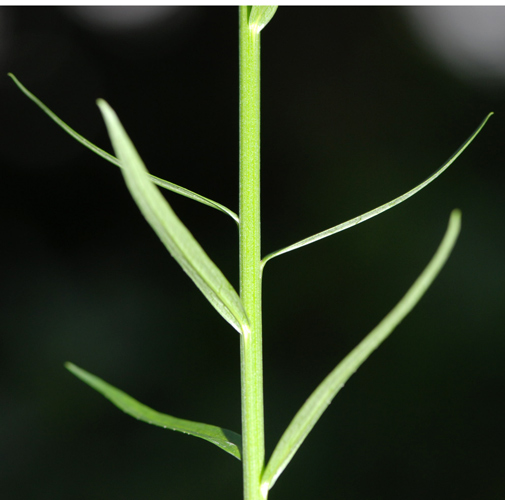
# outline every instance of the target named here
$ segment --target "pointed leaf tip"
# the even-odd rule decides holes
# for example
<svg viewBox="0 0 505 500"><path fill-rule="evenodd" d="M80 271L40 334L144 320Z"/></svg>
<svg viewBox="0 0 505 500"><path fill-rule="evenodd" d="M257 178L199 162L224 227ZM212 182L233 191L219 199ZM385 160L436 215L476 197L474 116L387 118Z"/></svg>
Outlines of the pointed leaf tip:
<svg viewBox="0 0 505 500"><path fill-rule="evenodd" d="M489 119L494 113L490 112L471 135L443 165L424 181L409 191L398 197L376 208L347 221L297 242L282 249L271 253L263 257L261 264L262 272L267 262L276 257L315 242L366 221L398 205L416 194L442 174L456 160L478 135Z"/></svg>
<svg viewBox="0 0 505 500"><path fill-rule="evenodd" d="M249 16L249 27L258 33L269 23L275 14L279 6L252 6Z"/></svg>
<svg viewBox="0 0 505 500"><path fill-rule="evenodd" d="M12 79L19 89L51 119L68 134L84 146L111 163L121 168L122 167L118 159L89 141L74 130L69 126L55 114L41 101L25 87L21 83L11 72L7 75ZM163 188L218 210L227 214L234 219L237 224L240 222L237 214L223 205L210 199L170 182L152 175L148 174L151 181Z"/></svg>

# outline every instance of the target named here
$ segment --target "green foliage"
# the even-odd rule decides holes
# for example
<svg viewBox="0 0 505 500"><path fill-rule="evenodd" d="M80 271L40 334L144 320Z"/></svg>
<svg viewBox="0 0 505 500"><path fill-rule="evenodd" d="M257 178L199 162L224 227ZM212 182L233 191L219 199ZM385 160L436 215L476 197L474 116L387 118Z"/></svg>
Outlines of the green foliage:
<svg viewBox="0 0 505 500"><path fill-rule="evenodd" d="M20 90L59 126L72 137L89 149L111 163L119 167L123 167L117 158L103 150L79 134L69 126L32 93L10 72L9 75ZM152 175L148 174L151 181L155 184L161 187L209 206L210 206L227 214L234 219L237 224L239 222L238 217L233 211L222 205L216 202L175 184Z"/></svg>
<svg viewBox="0 0 505 500"><path fill-rule="evenodd" d="M430 177L406 193L368 212L261 258L260 241L259 127L260 33L276 13L277 6L240 6L239 10L240 76L240 217L226 207L184 188L150 175L114 111L104 100L98 102L116 157L99 148L73 130L21 84L14 76L9 74L20 90L73 138L108 161L120 167L128 189L143 215L170 253L213 306L241 335L242 436L219 427L185 420L160 413L140 403L123 392L73 364L67 362L66 367L76 376L103 395L124 412L144 422L199 437L213 443L242 461L244 474L244 499L249 500L266 500L269 491L338 392L352 375L416 305L439 273L451 253L460 230L461 213L456 209L452 212L446 234L431 261L405 295L391 311L336 367L320 384L297 413L279 441L265 468L264 447L261 329L261 283L264 266L271 259L361 223L398 205L420 191L445 171L463 152L487 123L491 112L456 152ZM156 186L160 186L226 213L238 223L240 247L240 296L174 212Z"/></svg>
<svg viewBox="0 0 505 500"><path fill-rule="evenodd" d="M249 22L249 27L258 33L268 24L275 14L277 10L278 6L252 6L251 11L250 9L248 24Z"/></svg>
<svg viewBox="0 0 505 500"><path fill-rule="evenodd" d="M144 422L167 429L169 429L187 434L204 439L216 445L240 460L241 458L241 436L235 432L227 430L223 428L197 422L176 418L172 416L160 413L139 402L130 396L94 375L71 363L66 363L65 366L70 372L111 401L114 405L129 415Z"/></svg>
<svg viewBox="0 0 505 500"><path fill-rule="evenodd" d="M427 266L405 295L383 320L350 352L322 382L307 400L287 428L276 447L262 477L262 484L270 489L287 465L337 393L341 390L348 380L372 353L393 331L415 306L430 286L446 262L456 242L461 227L461 214L459 210L453 210L446 233L437 251Z"/></svg>
<svg viewBox="0 0 505 500"><path fill-rule="evenodd" d="M398 197L376 208L347 221L321 232L304 239L280 250L275 251L269 254L262 259L262 269L268 261L276 257L315 242L354 226L372 218L400 204L419 192L443 173L462 153L470 144L480 132L493 113L491 111L487 116L470 136L446 162L430 176L424 181L409 191Z"/></svg>
<svg viewBox="0 0 505 500"><path fill-rule="evenodd" d="M144 164L111 107L104 100L99 100L98 104L106 124L112 144L123 168L122 172L129 190L144 216L171 254L219 313L238 331L242 333L249 330L249 323L240 298L232 286L175 214L165 199L148 177Z"/></svg>

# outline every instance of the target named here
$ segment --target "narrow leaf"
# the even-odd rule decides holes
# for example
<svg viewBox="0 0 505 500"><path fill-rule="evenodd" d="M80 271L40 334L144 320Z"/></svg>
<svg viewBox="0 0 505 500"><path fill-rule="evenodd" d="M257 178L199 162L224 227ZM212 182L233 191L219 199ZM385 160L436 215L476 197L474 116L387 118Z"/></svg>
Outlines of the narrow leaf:
<svg viewBox="0 0 505 500"><path fill-rule="evenodd" d="M249 27L254 30L258 33L268 24L275 14L277 10L278 6L252 6L249 16Z"/></svg>
<svg viewBox="0 0 505 500"><path fill-rule="evenodd" d="M215 426L197 422L181 419L165 414L158 412L139 402L122 391L107 383L94 375L71 363L67 362L65 366L68 370L88 385L100 393L112 402L118 408L129 415L139 420L150 424L180 432L198 437L208 441L216 445L240 460L241 460L241 436L234 432Z"/></svg>
<svg viewBox="0 0 505 500"><path fill-rule="evenodd" d="M493 113L491 111L472 134L448 160L434 173L423 182L414 188L400 196L374 209L354 218L321 232L309 237L289 246L271 253L266 256L262 259L262 270L267 262L275 257L289 252L315 242L332 235L354 226L380 214L396 206L416 194L443 173L463 152L480 132L490 117Z"/></svg>
<svg viewBox="0 0 505 500"><path fill-rule="evenodd" d="M461 214L459 210L453 210L446 233L438 249L428 265L424 270L405 295L389 314L371 331L357 347L353 349L321 383L303 405L289 425L277 445L262 476L262 491L266 491L272 487L332 400L348 380L379 345L383 342L414 307L432 283L447 260L454 246L460 230L461 220Z"/></svg>
<svg viewBox="0 0 505 500"><path fill-rule="evenodd" d="M240 298L232 286L175 214L156 186L149 180L146 168L112 108L104 100L98 100L98 105L103 115L113 147L123 167L122 171L128 188L139 208L144 216L171 254L219 313L239 332L249 331L248 320Z"/></svg>
<svg viewBox="0 0 505 500"><path fill-rule="evenodd" d="M8 74L21 91L67 133L83 145L98 155L115 165L121 168L122 166L117 158L95 145L76 132L55 114L25 87L20 82L12 73ZM161 187L216 209L227 214L234 219L237 225L239 221L238 217L233 211L222 205L212 200L202 196L178 185L167 181L152 175L148 174L151 181Z"/></svg>

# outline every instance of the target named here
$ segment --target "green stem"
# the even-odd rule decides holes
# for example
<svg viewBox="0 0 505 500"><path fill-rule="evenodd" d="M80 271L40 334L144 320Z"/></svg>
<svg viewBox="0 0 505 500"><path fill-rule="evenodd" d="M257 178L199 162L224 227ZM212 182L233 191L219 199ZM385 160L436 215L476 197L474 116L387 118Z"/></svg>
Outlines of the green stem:
<svg viewBox="0 0 505 500"><path fill-rule="evenodd" d="M239 12L240 131L240 203L239 207L240 281L240 295L251 326L250 331L245 331L241 337L241 380L244 500L262 500L267 497L260 492L260 481L264 466L264 433L262 355L260 216L260 34L248 26L248 15L250 7L240 5Z"/></svg>

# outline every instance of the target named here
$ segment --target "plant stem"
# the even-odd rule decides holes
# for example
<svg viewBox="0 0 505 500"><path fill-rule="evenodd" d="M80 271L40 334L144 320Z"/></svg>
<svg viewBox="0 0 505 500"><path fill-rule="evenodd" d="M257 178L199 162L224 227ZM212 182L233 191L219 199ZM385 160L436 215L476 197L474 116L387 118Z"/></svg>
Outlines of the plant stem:
<svg viewBox="0 0 505 500"><path fill-rule="evenodd" d="M248 15L250 7L239 6L240 135L240 200L239 209L240 281L240 295L250 323L250 331L245 331L241 337L241 378L243 469L244 500L262 500L267 497L260 492L260 481L264 466L264 433L263 400L261 290L260 202L260 34L248 26Z"/></svg>

